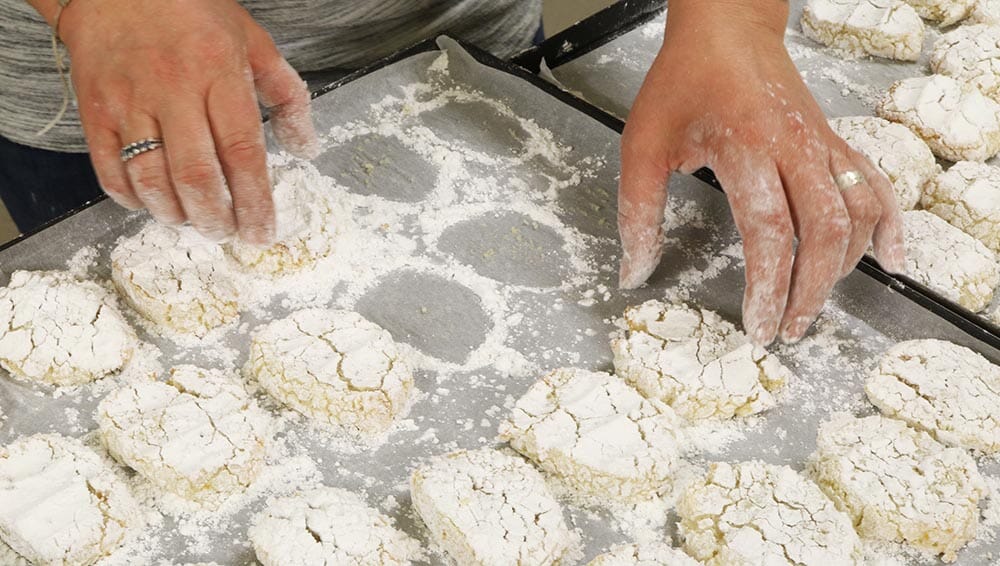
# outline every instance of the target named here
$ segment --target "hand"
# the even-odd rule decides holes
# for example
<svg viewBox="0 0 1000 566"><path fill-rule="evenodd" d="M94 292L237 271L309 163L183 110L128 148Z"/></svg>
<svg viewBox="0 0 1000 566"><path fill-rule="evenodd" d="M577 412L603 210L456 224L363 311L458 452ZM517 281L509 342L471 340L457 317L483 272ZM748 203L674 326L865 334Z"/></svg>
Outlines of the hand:
<svg viewBox="0 0 1000 566"><path fill-rule="evenodd" d="M671 3L664 44L634 104L622 140L622 171L619 198L619 227L623 249L620 278L622 288L634 288L646 280L661 260L666 184L672 171L689 173L707 165L724 188L743 244L747 272L742 321L754 344L767 345L779 335L789 343L801 339L822 308L836 281L851 271L873 240L877 258L887 270L902 271L904 264L901 218L890 183L867 159L851 149L831 129L786 52L782 38L788 6L781 0L676 0ZM840 190L834 178L848 171L861 172L863 182ZM795 236L799 245L793 254Z"/></svg>
<svg viewBox="0 0 1000 566"><path fill-rule="evenodd" d="M76 0L63 11L59 30L72 58L72 78L91 155L101 186L117 203L132 209L147 208L157 220L173 225L188 221L205 236L220 241L237 233L241 239L254 244L270 244L274 237L274 216L258 99L270 109L274 133L289 151L310 158L319 151L310 115L309 94L304 83L278 52L270 37L235 0L183 0L164 2L125 0ZM141 154L123 165L118 154L123 145L148 137L163 138L163 148Z"/></svg>

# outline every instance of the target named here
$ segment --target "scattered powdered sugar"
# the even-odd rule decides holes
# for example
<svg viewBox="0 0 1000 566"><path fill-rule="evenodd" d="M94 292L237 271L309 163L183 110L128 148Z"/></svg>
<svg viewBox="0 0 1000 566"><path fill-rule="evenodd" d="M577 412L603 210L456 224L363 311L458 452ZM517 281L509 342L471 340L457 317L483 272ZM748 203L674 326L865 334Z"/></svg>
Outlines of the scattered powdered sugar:
<svg viewBox="0 0 1000 566"><path fill-rule="evenodd" d="M67 271L78 278L86 278L90 270L97 265L99 253L95 246L86 246L79 249L71 258L67 263Z"/></svg>
<svg viewBox="0 0 1000 566"><path fill-rule="evenodd" d="M664 32L665 20L665 16L660 16L642 26L639 30L643 37L649 39L662 39Z"/></svg>
<svg viewBox="0 0 1000 566"><path fill-rule="evenodd" d="M855 95L868 107L874 109L882 98L882 94L877 87L871 84L859 82L850 78L843 68L836 63L825 67L819 72L821 77L842 87L842 95Z"/></svg>
<svg viewBox="0 0 1000 566"><path fill-rule="evenodd" d="M989 495L985 505L982 510L978 534L976 540L969 544L969 548L975 548L978 546L993 543L996 539L1000 525L1000 477L991 476L984 474L983 479L986 484Z"/></svg>

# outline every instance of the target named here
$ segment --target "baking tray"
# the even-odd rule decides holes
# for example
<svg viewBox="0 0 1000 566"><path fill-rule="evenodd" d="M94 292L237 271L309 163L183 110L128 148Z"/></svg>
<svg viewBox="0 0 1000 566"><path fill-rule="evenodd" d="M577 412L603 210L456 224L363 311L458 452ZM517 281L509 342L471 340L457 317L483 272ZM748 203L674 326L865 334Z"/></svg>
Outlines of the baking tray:
<svg viewBox="0 0 1000 566"><path fill-rule="evenodd" d="M662 41L666 2L647 0L640 2L620 2L518 56L515 60L518 64L542 73L567 90L581 97L620 120L624 120ZM939 33L936 28L929 27L921 60L910 63L873 58L846 61L802 35L799 24L805 0L791 0L786 46L806 82L828 116L873 115L877 99L896 80L926 74L930 48ZM909 277L886 275L867 257L859 268L874 276L888 281L904 293L913 294L916 301L966 326L970 332L991 339L1000 337L1000 326L980 314L972 312ZM718 188L718 184L708 169L695 173L698 177ZM619 130L625 126L620 121L616 126Z"/></svg>
<svg viewBox="0 0 1000 566"><path fill-rule="evenodd" d="M352 209L364 239L342 240L335 261L323 263L319 275L281 281L281 294L249 311L215 343L184 346L140 332L159 347L164 368L181 361L239 368L246 358L247 329L306 305L329 305L356 310L387 328L407 349L422 394L407 417L385 443L366 449L331 440L294 417L281 412L283 452L273 456L276 473L288 466L288 480L268 493L315 482L359 491L415 536L425 538L408 505L407 475L422 457L492 444L499 420L543 371L563 365L610 370L611 358L607 337L624 308L651 298L683 299L739 321L743 280L738 238L723 195L690 176L672 179L667 254L646 288L627 292L616 291L617 246L615 216L619 137L608 118L527 72L442 38L439 44L424 43L333 85L314 101L317 124L326 141L316 166L346 188L338 200ZM757 458L798 468L813 449L817 424L833 411L872 412L860 385L876 357L895 341L931 337L955 341L1000 362L1000 351L873 277L857 271L840 283L816 328L799 346L773 348L797 375L780 407L757 419L705 428L693 461ZM257 496L230 514L217 517L166 517L107 563L124 564L213 560L225 565L254 563L245 536L249 518L264 502ZM149 219L102 200L0 251L4 277L14 269L60 269L82 247L92 246L98 254L89 274L106 278L108 254L116 238L136 232ZM2 377L0 381L0 406L8 418L0 427L0 443L43 430L85 437L94 427L92 410L111 384L101 383L56 395ZM586 509L566 504L566 516L583 533L585 561L615 543L664 534L676 540L671 514L652 516L653 529L637 526L647 514ZM997 545L979 542L961 554L962 564L984 564ZM403 101L432 75L442 83L408 102ZM448 79L441 78L441 49L447 50ZM993 478L1000 470L996 463L982 462L982 469ZM293 462L308 461L300 482Z"/></svg>

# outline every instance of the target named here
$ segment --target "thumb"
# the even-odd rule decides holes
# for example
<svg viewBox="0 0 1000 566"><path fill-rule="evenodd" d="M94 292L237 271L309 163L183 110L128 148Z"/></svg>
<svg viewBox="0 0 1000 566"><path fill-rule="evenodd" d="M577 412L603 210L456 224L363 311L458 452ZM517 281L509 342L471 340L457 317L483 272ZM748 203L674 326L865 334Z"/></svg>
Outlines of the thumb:
<svg viewBox="0 0 1000 566"><path fill-rule="evenodd" d="M653 153L643 150L643 145L627 131L622 140L622 166L618 198L618 226L623 252L620 267L619 284L622 289L633 289L645 282L659 264L662 253L664 211L667 200L667 185L671 172L664 160L656 159Z"/></svg>
<svg viewBox="0 0 1000 566"><path fill-rule="evenodd" d="M271 39L262 29L259 37L250 44L249 59L259 100L268 109L273 131L277 139L286 150L299 157L312 158L319 154L319 143L312 120L310 102L310 94L305 83L287 61L283 58Z"/></svg>

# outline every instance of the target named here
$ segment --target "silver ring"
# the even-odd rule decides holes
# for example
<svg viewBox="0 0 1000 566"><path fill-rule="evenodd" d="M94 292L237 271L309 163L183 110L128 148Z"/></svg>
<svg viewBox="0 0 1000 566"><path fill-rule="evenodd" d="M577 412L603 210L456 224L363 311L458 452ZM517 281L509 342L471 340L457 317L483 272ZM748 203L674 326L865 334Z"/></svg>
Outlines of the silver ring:
<svg viewBox="0 0 1000 566"><path fill-rule="evenodd" d="M834 180L839 189L842 191L849 189L865 181L865 178L861 172L857 171L846 171L835 176Z"/></svg>
<svg viewBox="0 0 1000 566"><path fill-rule="evenodd" d="M121 148L120 155L122 162L126 163L132 159L143 153L157 149L163 146L163 139L155 138L145 138L129 144Z"/></svg>

